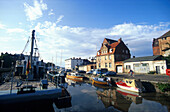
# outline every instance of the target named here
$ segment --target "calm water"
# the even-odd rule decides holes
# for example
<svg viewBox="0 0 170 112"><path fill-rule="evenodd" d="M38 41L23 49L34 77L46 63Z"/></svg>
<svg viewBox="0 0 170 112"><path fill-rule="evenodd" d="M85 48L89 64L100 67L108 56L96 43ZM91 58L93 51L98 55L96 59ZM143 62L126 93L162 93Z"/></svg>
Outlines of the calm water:
<svg viewBox="0 0 170 112"><path fill-rule="evenodd" d="M86 83L80 82L76 82L71 80L67 80L68 85L67 88L72 97L71 101L64 105L57 104L56 100L55 99L51 100L45 100L33 101L14 105L10 105L10 110L8 105L4 108L6 108L12 112L14 111L13 108L17 109L17 111L22 111L31 112L35 111L36 112L54 112L52 111L61 112L75 112L79 111L88 112L118 112L122 111L137 112L166 112L170 111L170 96L165 96L161 94L155 93L149 93L141 94L140 96L136 94L129 93L118 88L115 88L105 87L97 85L93 85Z"/></svg>
<svg viewBox="0 0 170 112"><path fill-rule="evenodd" d="M140 96L136 94L128 93L126 91L122 91L121 89L114 88L104 87L97 85L94 86L90 84L79 82L70 81L67 89L70 93L72 97L71 103L72 105L71 107L63 109L56 109L56 111L60 111L62 112L69 111L73 112L74 111L82 111L89 112L93 111L102 112L109 112L113 111L117 112L121 111L138 112L168 112L168 109L170 112L170 96L165 96L161 94L155 93L149 93L141 94Z"/></svg>

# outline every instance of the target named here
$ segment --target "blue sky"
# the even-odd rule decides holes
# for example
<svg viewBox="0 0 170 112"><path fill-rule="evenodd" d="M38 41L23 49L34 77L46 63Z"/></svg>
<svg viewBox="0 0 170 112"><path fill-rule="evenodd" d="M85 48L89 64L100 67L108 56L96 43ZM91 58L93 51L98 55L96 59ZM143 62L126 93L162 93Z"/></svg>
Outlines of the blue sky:
<svg viewBox="0 0 170 112"><path fill-rule="evenodd" d="M148 56L152 55L152 40L159 37L170 29L170 0L141 0L143 1L135 0L14 0L1 0L0 3L0 46L0 52L21 53L24 47L29 36L31 36L31 32L34 28L36 31L36 36L39 49L41 57L44 61L51 61L53 56L53 61L59 65L61 52L62 50L62 64L64 67L64 60L68 58L74 57L78 57L87 58L90 56L96 56L96 46L99 51L102 42L104 38L108 38L116 40L122 37L124 43L128 44L132 56L135 55L136 57L143 56ZM30 48L27 48L25 53L30 52ZM56 54L58 58L56 62Z"/></svg>

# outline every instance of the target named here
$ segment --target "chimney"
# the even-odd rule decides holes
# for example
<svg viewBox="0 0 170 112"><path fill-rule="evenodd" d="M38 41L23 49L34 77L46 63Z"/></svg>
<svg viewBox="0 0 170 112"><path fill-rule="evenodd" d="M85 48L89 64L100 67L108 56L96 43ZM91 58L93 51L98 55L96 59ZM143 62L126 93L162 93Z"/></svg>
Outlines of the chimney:
<svg viewBox="0 0 170 112"><path fill-rule="evenodd" d="M118 39L118 40L119 44L122 40L122 38Z"/></svg>

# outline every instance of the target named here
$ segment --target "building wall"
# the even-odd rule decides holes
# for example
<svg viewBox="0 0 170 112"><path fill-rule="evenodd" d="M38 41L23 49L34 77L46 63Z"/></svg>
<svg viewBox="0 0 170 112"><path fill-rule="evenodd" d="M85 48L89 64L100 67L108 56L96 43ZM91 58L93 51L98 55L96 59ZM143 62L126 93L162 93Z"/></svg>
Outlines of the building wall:
<svg viewBox="0 0 170 112"><path fill-rule="evenodd" d="M155 46L157 47L153 47L153 55L160 55L160 51L159 46Z"/></svg>
<svg viewBox="0 0 170 112"><path fill-rule="evenodd" d="M166 50L163 56L165 56L165 57L170 55L170 49L168 50Z"/></svg>
<svg viewBox="0 0 170 112"><path fill-rule="evenodd" d="M123 42L122 42L116 47L115 52L115 62L120 61L122 61L130 58L131 54L130 56L130 51L129 50Z"/></svg>
<svg viewBox="0 0 170 112"><path fill-rule="evenodd" d="M169 43L170 45L170 37L160 37L162 38L153 39L153 55L164 55L165 54L165 50L164 52L163 50L170 47L167 43Z"/></svg>
<svg viewBox="0 0 170 112"><path fill-rule="evenodd" d="M159 60L157 61L148 61L134 62L125 62L124 65L124 72L128 73L130 70L131 69L136 73L148 73L150 71L156 71L156 66L160 67L160 74L165 74L166 72L166 67L167 69L166 65L166 61L164 60ZM130 69L129 67L130 65Z"/></svg>
<svg viewBox="0 0 170 112"><path fill-rule="evenodd" d="M87 71L87 65L83 65L85 66L79 66L79 70Z"/></svg>
<svg viewBox="0 0 170 112"><path fill-rule="evenodd" d="M96 58L96 62L98 63L96 63L97 69L102 68L106 68L110 71L115 71L115 67L114 54L108 54L110 55L105 55L99 56ZM109 63L111 63L111 67L109 67ZM99 68L99 62L101 66ZM111 57L110 59L108 58ZM107 68L106 66L107 63Z"/></svg>
<svg viewBox="0 0 170 112"><path fill-rule="evenodd" d="M78 59L74 58L76 59L69 59L65 60L65 69L74 69L76 65L80 65L83 64L83 59Z"/></svg>
<svg viewBox="0 0 170 112"><path fill-rule="evenodd" d="M161 51L165 49L170 47L169 46L167 43L170 43L170 37L164 37L166 38L162 38L158 39L159 43L160 53L160 55L164 55L165 52L163 51Z"/></svg>

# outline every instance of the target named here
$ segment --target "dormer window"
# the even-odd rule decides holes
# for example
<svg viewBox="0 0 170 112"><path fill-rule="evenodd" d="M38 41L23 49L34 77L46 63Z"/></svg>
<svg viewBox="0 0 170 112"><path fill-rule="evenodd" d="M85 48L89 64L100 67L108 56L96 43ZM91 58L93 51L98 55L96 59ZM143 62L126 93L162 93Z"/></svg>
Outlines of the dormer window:
<svg viewBox="0 0 170 112"><path fill-rule="evenodd" d="M100 52L98 52L98 55L100 55Z"/></svg>
<svg viewBox="0 0 170 112"><path fill-rule="evenodd" d="M110 52L114 51L112 50L114 49L110 49Z"/></svg>

